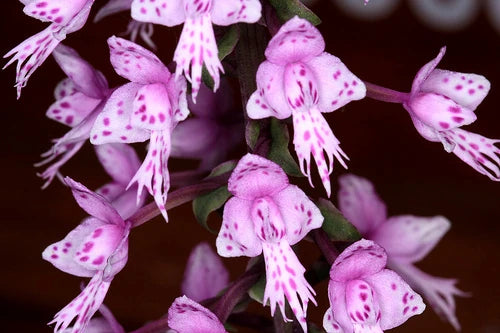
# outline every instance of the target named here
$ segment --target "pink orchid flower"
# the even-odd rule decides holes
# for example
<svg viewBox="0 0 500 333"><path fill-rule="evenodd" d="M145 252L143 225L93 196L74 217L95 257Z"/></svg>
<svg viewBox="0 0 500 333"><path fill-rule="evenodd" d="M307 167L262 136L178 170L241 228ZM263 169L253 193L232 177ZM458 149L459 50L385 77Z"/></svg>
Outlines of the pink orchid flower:
<svg viewBox="0 0 500 333"><path fill-rule="evenodd" d="M211 311L194 301L185 296L183 296L176 299L169 309L168 312L168 323L169 327L179 333L227 333L223 325L215 315Z"/></svg>
<svg viewBox="0 0 500 333"><path fill-rule="evenodd" d="M62 80L56 87L54 93L56 100L48 109L46 113L46 117L73 128L61 138L55 140L55 143L51 149L41 156L46 158L35 166L40 166L53 162L40 176L47 181L42 188L46 188L59 173L59 169L78 152L89 137L91 127L97 116L101 112L105 102L111 92L104 75L79 56L75 50L60 43L55 49L53 55L56 61L68 77ZM52 162L59 157L58 161Z"/></svg>
<svg viewBox="0 0 500 333"><path fill-rule="evenodd" d="M269 300L273 316L277 303L285 320L289 320L285 314L285 296L305 332L307 331L306 318L307 305L309 300L316 304L314 297L315 293L304 277L305 269L300 262L291 247L303 238L310 230L322 227L323 217L319 210L297 186L289 184L287 176L279 165L257 155L247 154L239 162L228 181L228 189L234 196L226 204L224 208L222 226L216 241L217 248L219 255L226 257L244 256L255 257L263 253L266 265L266 284L263 305Z"/></svg>
<svg viewBox="0 0 500 333"><path fill-rule="evenodd" d="M486 96L490 88L490 83L484 76L448 71L435 68L445 54L446 47L442 47L437 57L422 67L414 79L411 92L408 101L403 105L410 115L417 131L427 140L434 142L441 142L447 152L452 152L462 160L480 173L495 181L500 181L500 149L495 146L500 140L494 140L461 129L460 127L474 122L477 118L474 111Z"/></svg>
<svg viewBox="0 0 500 333"><path fill-rule="evenodd" d="M214 252L209 244L204 242L197 245L192 251L188 259L181 289L182 293L191 299L197 302L214 297L223 289L228 286L229 278L229 273L223 264L219 256Z"/></svg>
<svg viewBox="0 0 500 333"><path fill-rule="evenodd" d="M334 111L353 100L365 98L366 89L362 81L352 74L338 58L324 51L325 47L324 39L316 28L306 20L295 17L282 26L278 32L271 40L265 52L267 60L260 65L257 72L257 91L252 94L247 104L247 112L250 118L259 119L272 116L281 119L293 116L294 134L294 144L302 173L307 176L312 186L310 170L310 155L314 157L324 187L329 197L331 192L329 176L333 169L333 156L346 168L347 167L342 157L348 158L339 146L339 142L333 134L328 124L321 113ZM327 161L324 156L323 150L327 154Z"/></svg>
<svg viewBox="0 0 500 333"><path fill-rule="evenodd" d="M77 202L91 217L86 219L62 240L51 245L44 250L42 257L64 272L77 276L92 278L84 290L69 304L56 314L53 321L49 324L55 323L54 332L63 332L76 317L71 333L84 332L91 318L101 305L113 278L125 266L128 256L128 236L131 226L119 213L107 199L67 177L65 182L70 187Z"/></svg>
<svg viewBox="0 0 500 333"><path fill-rule="evenodd" d="M144 41L151 49L156 49L156 46L151 38L154 31L153 24L140 22L131 19L127 27L127 30L122 35L126 36L130 36L130 40L135 43L138 35ZM130 11L133 0L109 0L97 13L94 18L94 22L97 22L108 16L124 11Z"/></svg>
<svg viewBox="0 0 500 333"><path fill-rule="evenodd" d="M239 22L254 23L258 21L261 16L261 3L257 0L159 0L155 1L133 0L131 11L132 18L138 21L147 22L169 26L174 26L184 23L183 29L174 56L174 60L177 64L176 77L180 76L183 71L186 77L192 86L192 97L195 102L200 85L203 63L214 80L214 91L219 87L219 71L224 71L218 57L218 50L212 27L212 23L217 25L226 26Z"/></svg>
<svg viewBox="0 0 500 333"><path fill-rule="evenodd" d="M325 312L323 324L325 329L328 333L334 332L343 333L374 333L393 328L403 324L407 319L424 311L425 305L422 300L398 274L385 268L387 259L384 249L372 241L363 239L346 248L332 265L330 272L330 280L328 290L331 307Z"/></svg>
<svg viewBox="0 0 500 333"><path fill-rule="evenodd" d="M13 56L4 67L5 68L17 60L16 77L17 97L19 98L21 93L21 89L25 86L29 78L34 72L47 58L60 42L65 39L67 34L74 32L82 28L85 24L93 4L94 0L20 0L25 6L23 10L26 15L33 17L44 22L52 22L49 26L39 33L29 38L7 53L3 58Z"/></svg>
<svg viewBox="0 0 500 333"><path fill-rule="evenodd" d="M125 331L113 315L111 311L103 304L99 307L99 312L101 313L102 317L95 318L91 319L85 329L85 333L125 333ZM73 326L65 329L62 333L73 333Z"/></svg>
<svg viewBox="0 0 500 333"><path fill-rule="evenodd" d="M112 37L108 39L111 56L111 62L116 72L131 81L115 90L109 98L102 112L98 116L90 132L91 143L98 145L108 143L120 142L124 143L143 142L149 139L149 146L148 153L143 163L129 184L138 183L138 200L142 193L144 186L153 197L164 217L168 221L165 204L170 183L167 163L171 148L171 132L178 122L185 119L189 113L187 108L186 91L186 81L181 77L177 79L173 77L165 66L153 53L134 43L117 37Z"/></svg>
<svg viewBox="0 0 500 333"><path fill-rule="evenodd" d="M349 221L353 223L363 236L376 242L385 249L388 257L388 266L399 274L414 288L420 292L436 312L452 324L455 329L459 330L460 326L455 315L455 295L466 296L466 294L455 287L457 280L434 277L423 272L412 264L421 260L434 248L450 227L450 222L442 216L428 217L420 217L409 215L387 217L386 206L376 193L372 184L366 179L353 175L346 175L339 178L340 188L338 197L340 210Z"/></svg>

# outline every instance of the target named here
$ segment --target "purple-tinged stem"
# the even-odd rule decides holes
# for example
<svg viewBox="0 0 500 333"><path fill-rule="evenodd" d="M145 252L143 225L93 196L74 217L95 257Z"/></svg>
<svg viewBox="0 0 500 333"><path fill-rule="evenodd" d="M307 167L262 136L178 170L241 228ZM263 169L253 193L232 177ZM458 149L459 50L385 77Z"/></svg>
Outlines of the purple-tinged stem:
<svg viewBox="0 0 500 333"><path fill-rule="evenodd" d="M150 322L142 327L136 330L129 332L132 333L154 333L165 332L169 329L168 324L168 320L167 316L165 316L157 320Z"/></svg>
<svg viewBox="0 0 500 333"><path fill-rule="evenodd" d="M329 238L325 231L322 229L316 229L312 231L312 235L315 242L318 246L329 264L331 266L339 254L338 250L334 247L333 243Z"/></svg>
<svg viewBox="0 0 500 333"><path fill-rule="evenodd" d="M367 90L366 97L385 102L394 103L398 103L402 104L408 101L410 94L408 93L404 93L380 86L364 81Z"/></svg>
<svg viewBox="0 0 500 333"><path fill-rule="evenodd" d="M200 195L215 189L227 183L229 177L229 173L224 173L222 175L208 179L198 184L187 186L169 193L165 208L167 211L171 209L193 200ZM159 215L161 214L155 202L153 202L138 210L133 216L128 219L131 223L133 228L141 225Z"/></svg>

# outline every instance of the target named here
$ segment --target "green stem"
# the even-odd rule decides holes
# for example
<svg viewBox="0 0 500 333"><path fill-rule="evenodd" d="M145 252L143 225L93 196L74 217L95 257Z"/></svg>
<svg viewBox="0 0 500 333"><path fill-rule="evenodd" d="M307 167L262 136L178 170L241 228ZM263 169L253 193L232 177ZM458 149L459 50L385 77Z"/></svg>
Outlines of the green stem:
<svg viewBox="0 0 500 333"><path fill-rule="evenodd" d="M326 259L331 266L339 254L339 251L334 247L333 243L329 238L325 231L322 229L316 229L312 231L312 235L315 242L318 246Z"/></svg>

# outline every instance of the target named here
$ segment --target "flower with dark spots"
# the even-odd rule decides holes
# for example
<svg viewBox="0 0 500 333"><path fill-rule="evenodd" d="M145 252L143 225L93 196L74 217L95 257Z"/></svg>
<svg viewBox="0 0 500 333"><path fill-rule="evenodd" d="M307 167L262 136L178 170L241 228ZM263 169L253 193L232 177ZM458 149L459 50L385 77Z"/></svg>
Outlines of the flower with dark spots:
<svg viewBox="0 0 500 333"><path fill-rule="evenodd" d="M185 296L177 298L168 310L168 323L169 327L179 333L227 333L223 325L216 316L216 315L206 308L196 302Z"/></svg>

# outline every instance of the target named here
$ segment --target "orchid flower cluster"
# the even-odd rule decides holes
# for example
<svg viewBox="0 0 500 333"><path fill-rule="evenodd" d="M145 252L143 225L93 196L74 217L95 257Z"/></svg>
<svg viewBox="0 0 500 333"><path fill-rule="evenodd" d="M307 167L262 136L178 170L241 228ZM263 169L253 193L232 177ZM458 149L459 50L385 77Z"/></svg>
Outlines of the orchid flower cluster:
<svg viewBox="0 0 500 333"><path fill-rule="evenodd" d="M47 108L46 116L71 128L65 135L55 141L38 166L49 165L40 175L48 186L56 177L69 188L78 204L89 216L59 241L48 246L41 256L63 272L90 279L81 292L53 318L54 332L126 332L103 302L113 279L127 264L130 232L161 214L168 223L168 210L193 200L194 215L208 230L207 214L220 209L223 218L216 236L192 249L178 299L164 301L168 311L163 317L133 332L225 332L244 322L236 319L255 315L247 310L249 296L269 308L274 321L261 319L258 331L274 327L280 332L287 324L305 332L321 330L308 317L308 303L326 308L322 325L326 332L380 332L391 329L422 313L428 304L457 330L461 328L455 313L455 297L468 295L455 286L457 280L431 276L414 266L433 249L452 225L445 217L387 216L386 207L368 180L354 175L341 175L336 196L340 213L329 199L315 201L306 193L310 190L293 185L297 177L306 176L312 187L318 176L329 198L332 192L331 175L336 161L346 168L349 159L324 115L365 97L398 104L408 112L417 132L426 140L438 142L473 169L495 181L500 181L500 142L460 128L476 121L475 110L490 91L490 82L481 75L460 73L437 68L446 48L417 72L410 92L403 93L363 81L338 58L326 51L325 41L317 27L318 17L298 1L218 0L111 0L95 15L95 21L120 11L130 11L131 20L127 30L130 40L110 35L108 42L110 62L116 73L129 82L112 88L103 74L80 56L77 51L61 43L69 34L84 28L95 0L22 0L25 14L50 24L47 28L10 50L8 66L17 61L16 85L18 97L31 76L51 54L67 77L55 87L55 102ZM94 191L61 173L61 168L88 142L94 146L99 161L113 180ZM329 304L318 304L311 273L318 265L305 265L296 252L301 242L313 241L322 253L318 262L327 268ZM183 26L173 58L161 60L154 52L133 42L138 35L153 50L153 25ZM220 257L250 257L247 270L232 283ZM168 161L171 157L199 160L198 168L169 173ZM243 141L247 143L247 154L232 161L229 157ZM132 143L147 142L147 152L142 163ZM239 82L243 112L236 105L234 83ZM292 128L294 154L289 153L288 127ZM331 225L341 225L349 234L337 235ZM263 50L248 46L249 40L267 45ZM233 56L232 66L225 66L225 56Z"/></svg>

